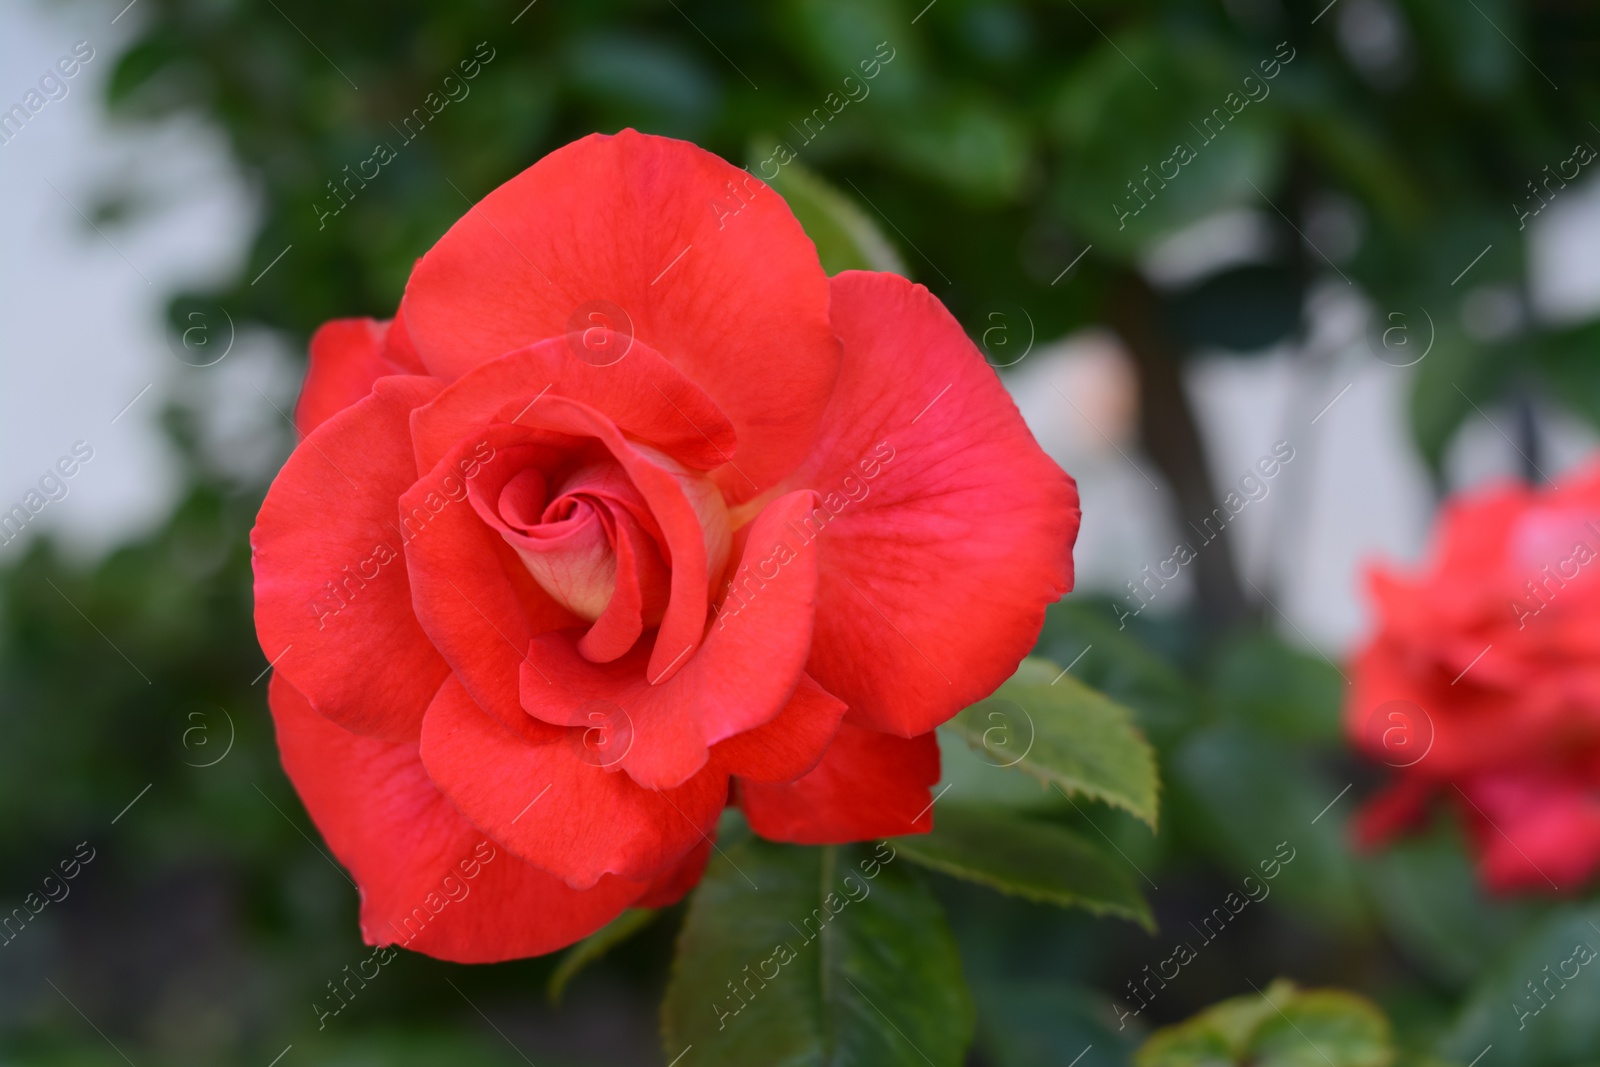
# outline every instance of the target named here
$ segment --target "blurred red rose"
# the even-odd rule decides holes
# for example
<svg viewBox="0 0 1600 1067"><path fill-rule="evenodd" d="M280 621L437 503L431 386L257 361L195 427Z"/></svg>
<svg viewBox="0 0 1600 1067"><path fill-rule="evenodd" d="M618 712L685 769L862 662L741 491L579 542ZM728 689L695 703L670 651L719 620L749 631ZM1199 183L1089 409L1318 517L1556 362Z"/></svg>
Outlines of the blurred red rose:
<svg viewBox="0 0 1600 1067"><path fill-rule="evenodd" d="M928 830L939 763L933 728L1004 681L1036 639L1046 605L1070 589L1078 510L1074 483L1038 449L1004 390L958 324L928 291L895 275L850 271L831 279L780 196L745 172L689 144L628 132L587 138L555 152L475 205L416 266L394 321L334 321L317 332L296 422L305 437L271 487L253 532L257 634L275 669L270 696L285 766L317 825L361 887L363 935L459 962L543 954L582 938L629 906L673 902L699 879L721 809L735 801L757 834L791 843L839 842Z"/></svg>
<svg viewBox="0 0 1600 1067"><path fill-rule="evenodd" d="M1359 841L1372 845L1424 820L1431 800L1441 797L1459 813L1480 854L1480 872L1491 889L1574 892L1600 868L1600 464L1562 479L1561 488L1537 489L1509 484L1458 497L1444 508L1432 564L1414 577L1376 569L1369 579L1380 622L1377 634L1359 655L1345 724L1350 735L1369 755L1398 769L1398 779L1369 803L1356 823Z"/></svg>

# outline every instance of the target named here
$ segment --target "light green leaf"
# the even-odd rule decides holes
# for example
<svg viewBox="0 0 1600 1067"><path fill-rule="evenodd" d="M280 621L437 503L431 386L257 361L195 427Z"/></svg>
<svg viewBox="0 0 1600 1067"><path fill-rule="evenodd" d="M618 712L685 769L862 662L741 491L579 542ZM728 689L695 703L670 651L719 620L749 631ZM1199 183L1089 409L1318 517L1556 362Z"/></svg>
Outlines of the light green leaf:
<svg viewBox="0 0 1600 1067"><path fill-rule="evenodd" d="M559 1002L567 985L578 972L642 929L654 919L657 910L649 908L629 908L605 926L568 950L548 980L546 988L547 995L552 1002Z"/></svg>
<svg viewBox="0 0 1600 1067"><path fill-rule="evenodd" d="M1013 769L1025 772L1067 794L1079 794L1122 808L1155 828L1157 823L1159 786L1154 753L1134 724L1131 712L1044 661L1029 658L993 696L962 711L943 728L957 733L999 770Z"/></svg>
<svg viewBox="0 0 1600 1067"><path fill-rule="evenodd" d="M1291 982L1279 978L1265 990L1221 1002L1182 1023L1158 1030L1140 1049L1134 1060L1135 1067L1300 1067L1387 1067L1395 1060L1390 1025L1380 1011L1366 999L1341 990L1300 990Z"/></svg>
<svg viewBox="0 0 1600 1067"><path fill-rule="evenodd" d="M876 847L798 848L750 838L714 858L688 909L663 1010L664 1053L669 1061L693 1045L693 1063L706 1067L760 1063L780 1067L960 1067L973 1032L973 1008L962 978L960 960L940 907L891 843Z"/></svg>
<svg viewBox="0 0 1600 1067"><path fill-rule="evenodd" d="M1389 1023L1377 1008L1364 998L1341 990L1313 990L1297 994L1287 1004L1275 1001L1277 1009L1258 1027L1250 1048L1250 1063L1259 1067L1310 1067L1331 1062L1336 1067L1387 1067L1395 1059Z"/></svg>
<svg viewBox="0 0 1600 1067"><path fill-rule="evenodd" d="M851 268L907 274L903 261L873 220L851 199L797 161L792 161L781 166L768 184L782 196L817 248L822 267L830 276Z"/></svg>
<svg viewBox="0 0 1600 1067"><path fill-rule="evenodd" d="M1072 832L1057 825L1026 820L1001 810L942 805L936 811L934 828L931 833L895 839L894 847L911 860L954 876L1031 900L1130 919L1153 931L1153 918L1133 882L1125 862L1114 860Z"/></svg>

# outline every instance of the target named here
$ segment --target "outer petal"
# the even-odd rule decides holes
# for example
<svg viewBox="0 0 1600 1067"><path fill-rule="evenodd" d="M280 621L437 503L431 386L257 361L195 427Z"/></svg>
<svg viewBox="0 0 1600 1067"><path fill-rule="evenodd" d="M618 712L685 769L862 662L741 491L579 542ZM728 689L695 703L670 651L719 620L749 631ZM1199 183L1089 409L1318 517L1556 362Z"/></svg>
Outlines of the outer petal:
<svg viewBox="0 0 1600 1067"><path fill-rule="evenodd" d="M363 938L372 945L398 944L436 957L459 962L490 962L551 952L590 934L647 891L644 884L608 876L588 891L576 890L505 851L458 813L431 782L413 744L396 744L350 733L316 714L280 673L272 678L269 691L284 766L328 846L356 879L360 892Z"/></svg>
<svg viewBox="0 0 1600 1067"><path fill-rule="evenodd" d="M617 324L666 357L705 390L732 422L739 444L738 458L717 477L729 499L747 499L775 483L805 457L838 373L838 347L827 319L828 284L812 245L780 196L747 173L690 144L626 130L613 137L595 135L561 148L491 193L464 215L415 267L402 306L421 357L433 373L450 379L517 348L589 325L583 305L606 300L629 321Z"/></svg>
<svg viewBox="0 0 1600 1067"><path fill-rule="evenodd" d="M816 630L808 672L850 706L852 720L907 737L924 733L1003 683L1037 639L1046 606L1070 590L1079 513L1075 483L1036 445L1012 401L956 321L927 290L891 273L844 272L833 279L833 322L846 350L846 362L815 453L786 484L810 486L823 496L825 526Z"/></svg>
<svg viewBox="0 0 1600 1067"><path fill-rule="evenodd" d="M932 732L908 740L846 723L842 725L820 763L805 776L789 784L770 784L738 779L738 802L754 831L767 839L803 844L836 844L873 838L926 832L932 828L932 799L928 790L940 779L939 748Z"/></svg>
<svg viewBox="0 0 1600 1067"><path fill-rule="evenodd" d="M1436 790L1434 785L1414 775L1404 775L1368 799L1358 810L1350 830L1358 848L1375 848L1404 833L1423 828L1428 814L1428 805Z"/></svg>
<svg viewBox="0 0 1600 1067"><path fill-rule="evenodd" d="M838 731L847 707L824 690L808 675L802 675L794 694L776 717L750 730L736 734L716 744L712 750L715 766L752 782L791 782L805 775L818 764Z"/></svg>
<svg viewBox="0 0 1600 1067"><path fill-rule="evenodd" d="M609 874L653 882L676 867L688 852L708 839L726 799L726 777L708 771L675 790L661 792L640 788L628 776L583 760L582 728L554 730L524 716L525 728L511 731L475 704L454 679L442 686L425 719L420 752L430 775L458 809L521 857L578 888L590 888Z"/></svg>
<svg viewBox="0 0 1600 1067"><path fill-rule="evenodd" d="M708 836L689 851L676 867L652 883L646 893L635 902L636 907L657 908L666 907L678 902L699 882L713 847L713 840Z"/></svg>
<svg viewBox="0 0 1600 1067"><path fill-rule="evenodd" d="M366 396L379 377L401 374L426 374L405 336L404 324L357 318L329 321L316 331L310 340L309 367L295 411L295 425L302 435L308 434L323 422Z"/></svg>
<svg viewBox="0 0 1600 1067"><path fill-rule="evenodd" d="M1590 784L1560 775L1553 768L1532 768L1520 775L1489 776L1467 784L1458 798L1471 798L1459 806L1482 851L1479 869L1488 887L1499 892L1576 893L1600 870L1600 802Z"/></svg>
<svg viewBox="0 0 1600 1067"><path fill-rule="evenodd" d="M409 412L438 392L436 382L418 377L381 378L370 395L317 428L292 454L268 492L251 535L255 581L255 621L263 653L321 713L349 729L395 741L415 741L425 708L449 670L412 613L410 580L396 524L398 498L418 480L409 449Z"/></svg>

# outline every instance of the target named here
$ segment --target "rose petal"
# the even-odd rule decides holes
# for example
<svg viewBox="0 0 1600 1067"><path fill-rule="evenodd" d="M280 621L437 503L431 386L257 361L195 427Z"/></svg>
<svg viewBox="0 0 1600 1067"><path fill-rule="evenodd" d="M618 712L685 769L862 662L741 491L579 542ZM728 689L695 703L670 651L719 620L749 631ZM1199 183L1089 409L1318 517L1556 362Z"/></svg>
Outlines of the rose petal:
<svg viewBox="0 0 1600 1067"><path fill-rule="evenodd" d="M264 654L322 714L350 730L395 741L415 741L426 706L449 670L413 615L410 577L396 521L396 499L418 479L409 448L409 412L437 394L438 384L420 377L388 377L378 380L372 394L319 426L292 454L268 492L251 535L255 581L255 622Z"/></svg>
<svg viewBox="0 0 1600 1067"><path fill-rule="evenodd" d="M517 726L528 717L518 702L518 669L530 641L540 632L578 625L582 621L558 604L534 579L511 546L484 522L477 509L484 497L497 500L504 483L531 463L560 456L565 446L551 442L550 435L523 427L499 424L485 428L481 436L464 438L399 504L414 607L423 630L476 703L508 725ZM465 480L467 501L459 501L439 491L446 476Z"/></svg>
<svg viewBox="0 0 1600 1067"><path fill-rule="evenodd" d="M833 324L845 346L845 364L816 451L785 485L815 488L824 503L807 525L822 532L816 635L807 669L826 689L850 705L850 720L907 737L922 734L992 691L1008 677L1037 640L1046 607L1073 586L1071 551L1080 520L1075 484L1039 449L1008 395L960 326L927 290L895 275L851 271L833 278Z"/></svg>
<svg viewBox="0 0 1600 1067"><path fill-rule="evenodd" d="M791 782L810 772L821 759L838 730L846 709L845 705L829 694L808 675L802 674L800 683L782 710L773 718L749 730L734 734L719 742L711 749L714 765L746 781L761 782Z"/></svg>
<svg viewBox="0 0 1600 1067"><path fill-rule="evenodd" d="M664 638L608 664L589 664L576 653L570 634L550 633L532 642L522 674L522 703L530 714L550 723L578 725L597 701L627 714L633 743L618 765L639 783L654 788L669 788L686 780L707 764L710 745L772 719L786 706L800 681L808 648L817 577L817 553L794 534L794 520L806 513L815 496L804 489L773 501L752 526L738 575L746 575L744 591L749 600L739 612L724 610L696 653L684 656L675 673L664 679L656 669Z"/></svg>
<svg viewBox="0 0 1600 1067"><path fill-rule="evenodd" d="M664 908L676 903L698 884L715 843L709 835L689 851L676 867L660 877L652 884L645 894L635 901L634 906L644 908Z"/></svg>
<svg viewBox="0 0 1600 1067"><path fill-rule="evenodd" d="M370 319L354 318L329 321L312 335L309 347L309 365L295 412L295 424L301 435L307 435L324 421L368 395L379 376L426 374L410 345L402 325Z"/></svg>
<svg viewBox="0 0 1600 1067"><path fill-rule="evenodd" d="M475 366L414 415L413 426L419 469L429 469L456 441L491 421L525 422L519 417L551 395L579 401L603 413L629 436L648 443L689 467L708 471L731 460L738 444L731 423L705 392L672 364L641 341L633 340L624 359L609 365L592 365L572 354L573 340L561 335Z"/></svg>
<svg viewBox="0 0 1600 1067"><path fill-rule="evenodd" d="M519 347L566 335L586 303L606 300L632 323L615 323L674 363L724 411L738 436L739 456L716 479L730 500L744 500L771 486L805 456L839 370L838 346L827 318L829 293L814 247L780 196L746 172L691 144L626 130L614 136L593 135L557 150L494 191L468 211L415 267L402 306L422 359L433 372L450 380Z"/></svg>
<svg viewBox="0 0 1600 1067"><path fill-rule="evenodd" d="M668 459L631 442L602 414L589 406L561 397L549 397L538 410L530 410L525 417L529 425L561 433L588 436L600 442L621 465L650 508L650 517L663 533L663 551L671 560L670 597L662 618L648 673L652 684L658 684L680 669L701 641L708 608L709 575L720 573L729 553L731 538L726 510L716 489L700 478L694 477Z"/></svg>
<svg viewBox="0 0 1600 1067"><path fill-rule="evenodd" d="M1522 771L1490 775L1468 782L1454 797L1482 852L1479 868L1487 885L1497 892L1577 893L1600 868L1600 805L1588 775L1572 776L1550 767L1529 767Z"/></svg>
<svg viewBox="0 0 1600 1067"><path fill-rule="evenodd" d="M424 721L420 755L432 778L461 812L519 856L578 888L588 888L608 874L646 881L658 878L710 835L727 796L726 776L707 772L665 793L642 788L625 775L584 760L580 728L557 730L524 716L522 728L509 730L473 702L463 687L452 680L442 686Z"/></svg>
<svg viewBox="0 0 1600 1067"><path fill-rule="evenodd" d="M490 962L553 952L594 932L648 890L644 884L606 876L590 890L580 891L508 853L456 811L429 779L414 744L398 744L350 733L318 715L281 674L271 678L269 693L283 765L323 838L360 887L362 937L371 945L398 944L435 957L462 963Z"/></svg>
<svg viewBox="0 0 1600 1067"><path fill-rule="evenodd" d="M933 733L907 739L856 726L845 720L817 767L796 781L777 785L738 778L735 795L754 832L771 840L803 844L832 844L926 832L933 826L931 788L940 778L939 750Z"/></svg>

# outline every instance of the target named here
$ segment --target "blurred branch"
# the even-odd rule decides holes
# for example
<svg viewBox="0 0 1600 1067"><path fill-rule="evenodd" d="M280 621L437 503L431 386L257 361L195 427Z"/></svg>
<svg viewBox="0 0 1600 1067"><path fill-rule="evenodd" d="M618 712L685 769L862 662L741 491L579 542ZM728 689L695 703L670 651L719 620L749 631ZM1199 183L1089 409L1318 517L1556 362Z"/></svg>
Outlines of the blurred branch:
<svg viewBox="0 0 1600 1067"><path fill-rule="evenodd" d="M1113 286L1109 318L1135 359L1141 394L1141 445L1160 469L1176 497L1178 509L1184 522L1209 514L1221 502L1211 480L1206 451L1181 375L1181 350L1165 328L1161 298L1136 270L1126 270ZM1224 551L1199 551L1195 563L1201 617L1212 625L1227 628L1249 617L1251 610L1243 594L1233 558L1224 541Z"/></svg>

